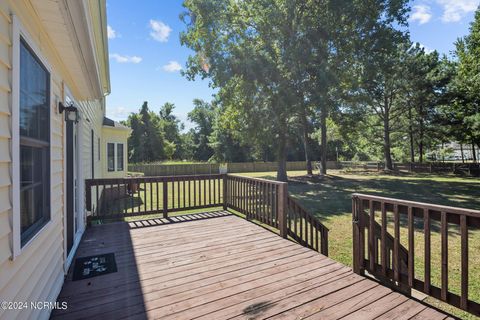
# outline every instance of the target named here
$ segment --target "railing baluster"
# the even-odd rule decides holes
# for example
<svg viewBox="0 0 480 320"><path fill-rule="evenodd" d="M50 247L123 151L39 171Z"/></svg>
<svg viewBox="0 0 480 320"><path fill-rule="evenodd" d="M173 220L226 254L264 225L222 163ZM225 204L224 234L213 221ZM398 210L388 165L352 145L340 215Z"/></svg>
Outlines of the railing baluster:
<svg viewBox="0 0 480 320"><path fill-rule="evenodd" d="M186 208L186 198L187 194L186 187L186 181L184 178L182 185L183 183L183 207Z"/></svg>
<svg viewBox="0 0 480 320"><path fill-rule="evenodd" d="M213 203L216 204L217 204L217 180L219 179L215 178L213 180Z"/></svg>
<svg viewBox="0 0 480 320"><path fill-rule="evenodd" d="M359 239L358 243L359 249L358 247L359 255L358 253L359 258L358 260L360 273L363 274L365 266L365 232L364 215L364 211L363 200L359 198L357 212L358 223L358 227Z"/></svg>
<svg viewBox="0 0 480 320"><path fill-rule="evenodd" d="M153 189L152 182L150 179L149 183L150 189L150 210L153 211L154 211L153 202Z"/></svg>
<svg viewBox="0 0 480 320"><path fill-rule="evenodd" d="M413 288L414 278L414 221L413 208L410 206L408 206L408 285Z"/></svg>
<svg viewBox="0 0 480 320"><path fill-rule="evenodd" d="M267 204L266 206L267 200L266 196L267 194L267 190L268 184L266 183L262 183L262 199L263 213L265 217L266 222L268 225L272 225L271 224L269 220L267 208Z"/></svg>
<svg viewBox="0 0 480 320"><path fill-rule="evenodd" d="M398 209L398 205L394 203L394 252L393 256L394 274L394 280L399 282L400 278L400 222Z"/></svg>
<svg viewBox="0 0 480 320"><path fill-rule="evenodd" d="M387 276L387 247L386 242L387 224L387 220L386 207L385 202L382 201L381 204L382 226L381 224L381 249L382 253L381 257L382 261L382 272L383 276Z"/></svg>
<svg viewBox="0 0 480 320"><path fill-rule="evenodd" d="M143 181L143 197L142 201L144 206L144 212L148 211L147 210L147 189L146 182L145 178L141 181Z"/></svg>
<svg viewBox="0 0 480 320"><path fill-rule="evenodd" d="M469 284L468 277L468 236L467 215L461 215L460 218L461 242L461 298L460 307L466 311L468 307L468 282Z"/></svg>
<svg viewBox="0 0 480 320"><path fill-rule="evenodd" d="M299 231L300 238L302 241L303 243L303 217L300 212L299 216L300 220L300 224L299 229L300 227L300 233ZM296 203L295 205L295 209L298 213L298 208Z"/></svg>
<svg viewBox="0 0 480 320"><path fill-rule="evenodd" d="M206 206L207 204L207 194L206 183L207 179L205 178L203 181L203 194L204 198L203 201L203 205Z"/></svg>
<svg viewBox="0 0 480 320"><path fill-rule="evenodd" d="M430 271L431 265L431 247L430 242L431 238L430 229L430 214L429 209L424 208L424 244L425 248L424 249L425 254L424 269L425 267L424 276L424 293L430 294L431 275Z"/></svg>
<svg viewBox="0 0 480 320"><path fill-rule="evenodd" d="M168 218L168 179L164 178L162 183L163 191L162 195L163 205L163 218Z"/></svg>
<svg viewBox="0 0 480 320"><path fill-rule="evenodd" d="M193 179L193 191L194 207L198 206L197 205L197 182L196 184L197 180L195 176Z"/></svg>
<svg viewBox="0 0 480 320"><path fill-rule="evenodd" d="M441 298L443 301L447 301L448 285L448 230L447 213L442 211L441 214Z"/></svg>
<svg viewBox="0 0 480 320"><path fill-rule="evenodd" d="M180 181L177 181L177 208L180 208L181 206L181 198L180 185Z"/></svg>
<svg viewBox="0 0 480 320"><path fill-rule="evenodd" d="M96 185L96 205L95 203L96 207L96 215L99 216L100 214L99 209L100 211L99 198L99 187L100 186Z"/></svg>
<svg viewBox="0 0 480 320"><path fill-rule="evenodd" d="M374 208L374 204L372 200L369 200L369 232L368 236L369 236L368 246L369 262L370 270L374 271L375 269L374 245L375 239L374 225L375 223Z"/></svg>
<svg viewBox="0 0 480 320"><path fill-rule="evenodd" d="M314 249L314 232L313 217L309 215L310 219L310 240L311 248Z"/></svg>

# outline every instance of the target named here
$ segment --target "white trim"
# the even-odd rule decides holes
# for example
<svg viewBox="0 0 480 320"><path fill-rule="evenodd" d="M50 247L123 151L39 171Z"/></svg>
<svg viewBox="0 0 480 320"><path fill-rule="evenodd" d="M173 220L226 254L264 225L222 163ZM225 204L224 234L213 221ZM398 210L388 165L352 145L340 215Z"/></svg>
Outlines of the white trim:
<svg viewBox="0 0 480 320"><path fill-rule="evenodd" d="M12 140L11 144L12 164L12 213L13 217L12 222L13 227L12 234L12 242L13 246L11 259L13 260L21 253L21 239L20 216L20 168L19 159L20 155L19 144L19 100L20 72L19 68L20 52L20 43L19 39L20 35L20 28L18 18L14 15L12 15L13 26L12 27L12 107L11 113L12 125Z"/></svg>
<svg viewBox="0 0 480 320"><path fill-rule="evenodd" d="M125 143L121 142L117 142L116 144L115 142L115 156L116 160L118 160L118 145L122 145L122 162L123 166L122 170L119 170L118 167L118 162L119 161L115 161L115 172L124 172L125 170Z"/></svg>
<svg viewBox="0 0 480 320"><path fill-rule="evenodd" d="M106 150L106 162L107 160L106 168L107 174L115 173L120 172L125 172L126 165L126 161L125 160L127 155L126 146L126 142L109 142L107 141L105 146ZM114 146L114 170L110 171L108 167L109 163L108 162L108 144L113 144ZM118 170L118 146L119 144L123 145L123 168L122 170Z"/></svg>
<svg viewBox="0 0 480 320"><path fill-rule="evenodd" d="M73 259L75 255L79 245L82 237L85 230L85 228L82 228L77 232L75 236L73 245L70 252L65 260L64 267L64 271L66 275L70 266L73 261Z"/></svg>
<svg viewBox="0 0 480 320"><path fill-rule="evenodd" d="M51 181L51 168L52 150L51 145L53 133L51 126L52 124L52 102L53 98L52 77L51 67L27 31L24 29L16 15L12 15L12 20L13 24L12 29L12 108L11 112L12 116L12 140L11 144L12 164L12 254L11 259L13 260L20 255L23 250L28 247L47 226L51 224L52 218L52 212L50 212L50 217L48 222L39 230L35 234L22 248L21 243L20 198L20 130L19 126L20 96L20 36L28 44L36 56L47 70L49 74L49 81L50 95L49 100L50 142L50 171L49 176ZM50 211L51 209L53 193L51 191L51 182L50 184Z"/></svg>
<svg viewBox="0 0 480 320"><path fill-rule="evenodd" d="M117 150L116 146L116 142L106 142L106 147L105 145L106 151L106 157L107 163L106 165L107 173L115 173L116 171L116 150ZM109 170L109 161L108 146L109 144L113 144L114 146L114 158L113 160L114 168L113 170Z"/></svg>
<svg viewBox="0 0 480 320"><path fill-rule="evenodd" d="M83 164L83 136L85 128L88 128L87 123L82 117L79 117L79 122L75 124L77 150L74 151L75 155L74 165L76 166L76 180L77 184L75 200L77 203L73 205L77 209L74 219L75 232L72 247L69 254L67 256L67 222L67 208L66 203L67 191L66 174L67 170L66 165L67 165L66 161L67 157L66 152L66 146L64 149L64 190L64 231L64 272L67 273L85 230L85 215L83 199L84 199L84 187ZM80 107L77 101L66 84L64 84L64 94L63 101L66 101L67 97L80 109ZM66 145L66 134L64 131L64 135L65 147ZM77 224L80 219L81 223Z"/></svg>

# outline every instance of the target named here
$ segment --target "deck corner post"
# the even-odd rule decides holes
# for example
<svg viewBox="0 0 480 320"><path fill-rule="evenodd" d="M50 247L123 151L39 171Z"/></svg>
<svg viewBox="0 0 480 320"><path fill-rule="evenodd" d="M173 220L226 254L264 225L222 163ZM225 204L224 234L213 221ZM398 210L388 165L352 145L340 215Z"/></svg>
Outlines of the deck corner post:
<svg viewBox="0 0 480 320"><path fill-rule="evenodd" d="M359 250L359 243L360 239L359 228L359 213L357 209L358 203L358 197L354 195L352 197L352 215L353 237L353 271L354 273L361 274Z"/></svg>
<svg viewBox="0 0 480 320"><path fill-rule="evenodd" d="M227 174L223 174L223 206L223 210L227 210L228 208L228 204L227 197L228 199L227 179Z"/></svg>
<svg viewBox="0 0 480 320"><path fill-rule="evenodd" d="M278 225L280 236L284 238L287 238L287 205L288 187L287 189L288 184L285 182L279 185L278 192L278 208L277 206L278 214Z"/></svg>
<svg viewBox="0 0 480 320"><path fill-rule="evenodd" d="M166 178L163 182L163 218L168 218L168 182Z"/></svg>
<svg viewBox="0 0 480 320"><path fill-rule="evenodd" d="M91 183L90 180L86 180L85 183L85 187L86 191L85 195L86 197L85 202L86 200L86 210L88 211L92 211L91 187Z"/></svg>

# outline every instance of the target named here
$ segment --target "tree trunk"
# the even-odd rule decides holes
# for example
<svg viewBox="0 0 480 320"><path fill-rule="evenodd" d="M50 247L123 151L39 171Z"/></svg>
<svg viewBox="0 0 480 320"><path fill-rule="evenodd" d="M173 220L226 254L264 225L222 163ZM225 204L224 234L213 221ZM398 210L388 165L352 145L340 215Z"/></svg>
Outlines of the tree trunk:
<svg viewBox="0 0 480 320"><path fill-rule="evenodd" d="M445 150L444 143L442 140L442 162L445 162Z"/></svg>
<svg viewBox="0 0 480 320"><path fill-rule="evenodd" d="M305 109L303 109L302 112L302 117L303 135L304 145L305 157L307 172L308 176L313 174L312 170L312 166L310 156L310 148L309 127Z"/></svg>
<svg viewBox="0 0 480 320"><path fill-rule="evenodd" d="M320 121L321 131L321 144L320 148L321 152L321 160L320 158L321 163L320 174L323 175L327 174L327 128L326 124L327 114L327 106L325 102L323 102L321 106L321 117Z"/></svg>
<svg viewBox="0 0 480 320"><path fill-rule="evenodd" d="M477 158L476 153L475 144L476 143L472 142L472 146L473 162L475 163L477 162Z"/></svg>
<svg viewBox="0 0 480 320"><path fill-rule="evenodd" d="M279 181L286 182L288 181L286 169L286 126L282 126L279 136L278 147L278 156L277 154L278 159L277 180Z"/></svg>
<svg viewBox="0 0 480 320"><path fill-rule="evenodd" d="M384 148L385 166L385 170L393 170L393 165L391 156L391 152L390 135L389 121L386 117L384 120Z"/></svg>
<svg viewBox="0 0 480 320"><path fill-rule="evenodd" d="M389 104L388 97L385 97L384 104L384 112L383 116L384 128L384 150L385 166L385 170L393 170L393 165L391 155L390 129L389 124L389 111L390 107Z"/></svg>
<svg viewBox="0 0 480 320"><path fill-rule="evenodd" d="M424 150L424 122L423 107L420 107L419 113L420 117L419 122L419 162L422 163L423 163Z"/></svg>
<svg viewBox="0 0 480 320"><path fill-rule="evenodd" d="M414 145L413 124L412 126L412 111L410 107L409 110L409 128L410 146L410 160L412 163L415 162Z"/></svg>
<svg viewBox="0 0 480 320"><path fill-rule="evenodd" d="M462 163L465 163L464 153L463 149L463 145L464 144L460 143L460 149L461 153Z"/></svg>

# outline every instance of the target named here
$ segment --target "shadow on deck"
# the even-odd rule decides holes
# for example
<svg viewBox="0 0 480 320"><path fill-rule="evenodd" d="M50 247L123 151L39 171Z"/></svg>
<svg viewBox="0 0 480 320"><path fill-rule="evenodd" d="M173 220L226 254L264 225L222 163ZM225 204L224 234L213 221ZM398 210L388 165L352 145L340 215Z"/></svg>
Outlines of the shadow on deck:
<svg viewBox="0 0 480 320"><path fill-rule="evenodd" d="M336 319L340 318L361 319L385 318L398 319L446 319L446 315L364 277L353 273L351 269L324 256L225 211L214 212L167 218L105 224L88 228L77 251L77 257L114 252L117 264L118 272L72 282L72 269L68 275L58 301L68 303L68 309L54 311L52 319L76 319L80 318L103 319L255 319Z"/></svg>

